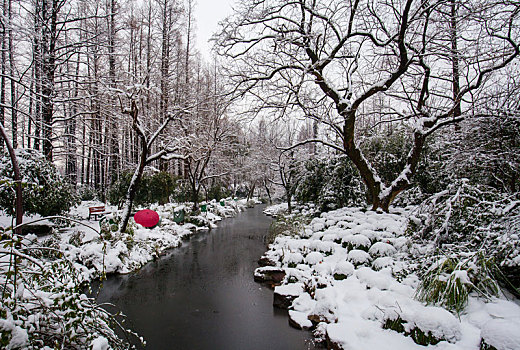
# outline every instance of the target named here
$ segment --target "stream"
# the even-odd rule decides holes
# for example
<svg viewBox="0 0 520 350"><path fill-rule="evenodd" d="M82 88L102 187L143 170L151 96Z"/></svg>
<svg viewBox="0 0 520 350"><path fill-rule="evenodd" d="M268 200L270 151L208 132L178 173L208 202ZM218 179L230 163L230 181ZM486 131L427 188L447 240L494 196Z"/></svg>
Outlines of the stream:
<svg viewBox="0 0 520 350"><path fill-rule="evenodd" d="M136 273L112 276L105 281L97 299L99 303L109 302L113 304L127 316L126 327L135 331L147 341L147 349L239 350L288 350L315 349L311 333L290 328L286 311L272 308L273 291L267 287L252 281L258 258L266 251L264 240L272 219L262 213L263 205L257 206L232 218L226 219L219 223L219 227L209 232L197 233L180 247L172 250L156 261L149 263Z"/></svg>

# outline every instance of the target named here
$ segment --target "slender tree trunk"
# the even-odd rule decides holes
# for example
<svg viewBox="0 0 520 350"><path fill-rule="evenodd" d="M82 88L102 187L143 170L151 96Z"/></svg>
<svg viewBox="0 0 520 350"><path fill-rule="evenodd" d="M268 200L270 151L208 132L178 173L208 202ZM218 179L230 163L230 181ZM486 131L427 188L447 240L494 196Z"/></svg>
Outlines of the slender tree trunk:
<svg viewBox="0 0 520 350"><path fill-rule="evenodd" d="M6 64L7 64L6 56L7 48L7 26L4 19L7 19L7 14L8 6L6 0L3 0L2 7L3 20L1 22L2 28L2 33L0 37L1 43L1 66L0 89L0 124L5 125L5 94L6 78L5 78L7 70Z"/></svg>
<svg viewBox="0 0 520 350"><path fill-rule="evenodd" d="M450 32L451 50L452 72L452 88L454 105L453 114L453 118L455 119L461 116L461 103L459 93L460 95L460 80L459 63L458 52L457 37L458 33L457 26L457 0L450 0ZM455 127L456 131L460 130L460 125L456 122Z"/></svg>
<svg viewBox="0 0 520 350"><path fill-rule="evenodd" d="M169 86L168 82L169 78L170 62L170 32L172 23L171 19L172 17L172 13L171 5L168 0L163 0L162 28L161 62L161 76L160 87L161 93L159 110L160 108L160 123L162 124L167 117L167 111L169 100ZM159 162L159 169L162 171L168 171L168 162L161 160Z"/></svg>
<svg viewBox="0 0 520 350"><path fill-rule="evenodd" d="M48 6L47 1L43 1L42 14L45 24L43 27L42 45L43 49L43 70L42 99L42 114L43 148L43 152L47 160L52 161L53 159L52 130L54 106L53 102L55 86L56 54L57 26L58 4L58 0L52 0L50 9Z"/></svg>
<svg viewBox="0 0 520 350"><path fill-rule="evenodd" d="M130 218L134 198L143 174L149 150L148 147L146 137L138 132L138 109L135 101L132 101L132 108L128 113L131 117L133 121L133 128L139 136L140 144L141 147L137 167L135 170L127 192L124 209L122 215L122 220L119 227L119 232L121 233L125 232Z"/></svg>
<svg viewBox="0 0 520 350"><path fill-rule="evenodd" d="M14 81L15 73L14 51L13 42L12 19L12 0L8 0L8 21L9 25L8 34L9 60L10 79L11 99L12 140L13 148L18 148L18 130L17 97L17 89L15 79Z"/></svg>
<svg viewBox="0 0 520 350"><path fill-rule="evenodd" d="M41 40L43 23L42 25L42 5L40 1L35 1L34 20L34 29L33 52L34 80L34 114L33 112L34 120L34 133L33 148L36 150L40 150L41 127L41 102L42 82L41 78L42 72L42 47Z"/></svg>
<svg viewBox="0 0 520 350"><path fill-rule="evenodd" d="M34 112L34 97L35 99L34 90L34 64L32 70L31 75L31 79L29 95L29 105L27 123L27 148L31 148L31 142L32 122L32 117L33 119L35 115Z"/></svg>
<svg viewBox="0 0 520 350"><path fill-rule="evenodd" d="M113 178L119 178L119 170L120 154L118 136L120 129L120 124L119 126L115 107L112 107L110 112L110 116L108 121L110 130L109 147L110 156L108 172L108 181L109 183L113 182ZM108 34L109 72L110 86L114 91L116 88L116 52L115 48L116 34L116 17L117 5L116 0L110 0L109 30ZM115 106L116 100L112 99L111 104Z"/></svg>
<svg viewBox="0 0 520 350"><path fill-rule="evenodd" d="M264 187L266 191L267 197L268 195L269 204L272 204L272 200L269 187L268 184L268 183L264 178Z"/></svg>
<svg viewBox="0 0 520 350"><path fill-rule="evenodd" d="M79 78L80 58L80 54L78 51L74 77L74 81L72 91L71 111L71 118L66 123L66 141L67 145L66 164L66 175L71 183L72 183L75 187L78 181L77 175L77 156L76 131L77 121L76 123L77 108L76 101L79 95Z"/></svg>
<svg viewBox="0 0 520 350"><path fill-rule="evenodd" d="M16 222L16 226L22 225L23 219L23 204L22 191L21 176L17 160L14 149L9 141L7 134L2 124L0 124L0 133L5 143L9 153L11 160L13 168L14 176L14 180L16 184L16 201L15 208ZM21 227L17 227L13 233L22 234Z"/></svg>

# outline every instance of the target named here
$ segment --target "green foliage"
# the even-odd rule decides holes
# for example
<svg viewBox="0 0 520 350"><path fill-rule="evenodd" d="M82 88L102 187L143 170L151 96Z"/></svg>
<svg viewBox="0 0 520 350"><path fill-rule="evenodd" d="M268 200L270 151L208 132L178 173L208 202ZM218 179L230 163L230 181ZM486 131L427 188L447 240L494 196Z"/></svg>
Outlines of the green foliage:
<svg viewBox="0 0 520 350"><path fill-rule="evenodd" d="M449 185L447 189L432 196L425 200L412 216L407 230L417 239L424 239L435 242L439 245L443 245L456 243L474 251L483 247L490 250L486 252L503 256L516 248L506 245L508 239L504 239L504 234L511 235L520 225L520 206L515 196L504 195L484 186L474 186L465 178ZM517 226L511 226L513 222L518 222Z"/></svg>
<svg viewBox="0 0 520 350"><path fill-rule="evenodd" d="M438 193L445 189L448 185L454 181L452 172L448 168L446 149L448 146L441 142L432 141L425 144L423 148L415 176L412 180L419 188L423 199L428 196Z"/></svg>
<svg viewBox="0 0 520 350"><path fill-rule="evenodd" d="M175 189L172 194L172 197L175 202L181 203L188 202L192 200L191 189L188 182L185 180L180 179L178 180L177 181L177 185ZM199 195L198 200L199 202L203 200L202 194L200 192Z"/></svg>
<svg viewBox="0 0 520 350"><path fill-rule="evenodd" d="M60 214L68 211L71 207L79 202L79 198L76 195L74 189L60 174L54 165L46 160L37 151L28 149L17 149L16 152L22 178L22 187L24 212L31 214L39 214L43 216L50 216ZM0 156L0 208L6 211L7 214L14 215L14 206L15 196L12 165L9 157L4 151Z"/></svg>
<svg viewBox="0 0 520 350"><path fill-rule="evenodd" d="M496 100L485 104L483 113L465 121L462 126L465 132L461 134L457 146L457 151L452 155L451 160L456 171L474 182L492 187L501 192L512 193L520 191L520 113L518 113L518 103L520 91L518 84L510 96L509 93L505 101L500 101L500 95L491 97ZM508 89L514 85L506 84ZM507 107L508 103L511 110Z"/></svg>
<svg viewBox="0 0 520 350"><path fill-rule="evenodd" d="M121 223L122 217L115 215L104 216L100 221L100 232L103 239L107 241L114 242L121 238L117 236L119 228L119 224ZM136 226L132 221L129 221L126 230L124 234L131 236L134 234Z"/></svg>
<svg viewBox="0 0 520 350"><path fill-rule="evenodd" d="M438 344L442 339L439 339L432 335L431 330L427 333L417 327L412 328L408 333L404 326L407 322L398 316L396 319L388 319L384 322L383 327L385 329L390 329L403 334L412 338L415 343L425 346Z"/></svg>
<svg viewBox="0 0 520 350"><path fill-rule="evenodd" d="M417 190L409 190L399 195L394 203L398 205L419 204L425 197L442 191L452 180L452 174L447 168L447 162L446 145L439 140L435 140L424 144L415 175L412 179L412 188ZM372 136L366 139L363 145L367 157L374 166L384 183L389 184L396 178L405 166L409 152L412 147L413 138L406 129L393 131L391 134Z"/></svg>
<svg viewBox="0 0 520 350"><path fill-rule="evenodd" d="M169 197L174 191L176 187L176 177L166 172L159 172L154 174L149 178L147 186L148 194L148 199L149 203L157 202L162 205L169 202Z"/></svg>
<svg viewBox="0 0 520 350"><path fill-rule="evenodd" d="M310 160L305 163L303 174L295 192L296 199L300 202L314 202L319 206L321 211L325 211L349 205L358 205L364 202L364 197L363 186L357 172L351 164L350 160L345 156L338 156L331 159L322 160L314 159Z"/></svg>
<svg viewBox="0 0 520 350"><path fill-rule="evenodd" d="M99 198L97 191L92 187L87 185L78 185L76 189L76 191L81 201L91 201Z"/></svg>
<svg viewBox="0 0 520 350"><path fill-rule="evenodd" d="M467 178L453 183L443 191L431 196L422 203L410 217L407 233L417 243L434 242L431 246L435 251L430 255L435 256L439 250L451 258L439 265L435 261L426 266L436 266L425 273L419 295L420 299L431 302L444 304L457 311L462 309L468 294L473 290L484 296L496 295L498 288L497 281L511 292L519 294L520 269L518 255L520 248L520 240L518 233L520 226L520 201L517 196L500 193L489 187L472 185ZM471 284L460 283L460 276L452 273L458 270L466 270ZM467 252L479 252L470 254Z"/></svg>
<svg viewBox="0 0 520 350"><path fill-rule="evenodd" d="M410 138L404 130L400 130L384 135L374 136L366 139L363 145L367 157L375 167L381 179L386 183L390 183L397 177L399 173L405 166L408 153L412 145Z"/></svg>
<svg viewBox="0 0 520 350"><path fill-rule="evenodd" d="M142 177L133 202L137 205L145 205L155 203L164 204L168 202L170 197L175 191L177 187L176 181L176 177L166 172L159 172L151 174L144 173ZM125 198L133 173L126 172L121 175L119 179L112 184L108 192L108 200L113 204L117 204Z"/></svg>
<svg viewBox="0 0 520 350"><path fill-rule="evenodd" d="M231 191L225 187L222 183L216 182L208 189L207 194L207 199L210 200L214 199L218 201L223 198L226 198L231 196Z"/></svg>

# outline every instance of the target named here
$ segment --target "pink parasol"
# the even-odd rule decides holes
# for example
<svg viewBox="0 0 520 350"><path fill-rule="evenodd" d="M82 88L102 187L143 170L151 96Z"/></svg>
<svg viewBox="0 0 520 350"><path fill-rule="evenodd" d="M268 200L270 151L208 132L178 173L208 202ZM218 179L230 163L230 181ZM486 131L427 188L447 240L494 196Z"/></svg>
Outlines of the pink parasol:
<svg viewBox="0 0 520 350"><path fill-rule="evenodd" d="M152 227L158 224L159 220L159 216L157 212L148 209L144 209L137 212L134 216L134 218L135 222L143 226L144 227Z"/></svg>

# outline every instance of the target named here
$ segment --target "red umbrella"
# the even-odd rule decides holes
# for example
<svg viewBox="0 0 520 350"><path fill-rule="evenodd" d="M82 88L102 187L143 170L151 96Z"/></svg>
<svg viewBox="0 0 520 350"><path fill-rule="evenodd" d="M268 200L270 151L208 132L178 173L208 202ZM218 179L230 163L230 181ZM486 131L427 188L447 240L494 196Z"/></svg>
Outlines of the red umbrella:
<svg viewBox="0 0 520 350"><path fill-rule="evenodd" d="M135 222L145 227L153 227L158 224L159 220L159 216L157 212L148 209L144 209L137 212L134 216L134 218Z"/></svg>

